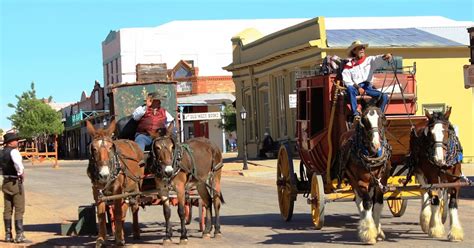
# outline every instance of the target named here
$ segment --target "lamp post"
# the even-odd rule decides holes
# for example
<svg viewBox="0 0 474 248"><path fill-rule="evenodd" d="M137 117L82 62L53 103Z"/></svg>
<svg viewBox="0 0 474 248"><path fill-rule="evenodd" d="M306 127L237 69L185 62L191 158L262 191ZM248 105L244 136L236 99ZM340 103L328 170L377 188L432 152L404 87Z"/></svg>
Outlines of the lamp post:
<svg viewBox="0 0 474 248"><path fill-rule="evenodd" d="M241 121L242 119L243 123L243 130L244 134L243 145L244 151L243 170L248 170L247 159L247 145L246 124L245 126L246 122L247 112L244 107L243 105L240 112Z"/></svg>

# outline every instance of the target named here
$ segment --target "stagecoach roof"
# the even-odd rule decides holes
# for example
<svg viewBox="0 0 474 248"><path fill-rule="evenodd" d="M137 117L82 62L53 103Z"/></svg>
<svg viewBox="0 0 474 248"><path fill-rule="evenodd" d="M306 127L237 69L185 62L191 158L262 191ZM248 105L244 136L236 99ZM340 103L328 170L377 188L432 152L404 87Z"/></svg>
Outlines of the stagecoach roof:
<svg viewBox="0 0 474 248"><path fill-rule="evenodd" d="M222 104L224 101L226 104L230 104L234 102L236 98L233 94L229 93L214 93L210 94L200 94L188 96L178 97L178 105L183 106L199 106L218 105Z"/></svg>
<svg viewBox="0 0 474 248"><path fill-rule="evenodd" d="M372 47L448 47L453 46L458 47L464 45L455 41L427 32L417 28L394 28L392 29L351 29L327 30L327 38L329 47L341 47L346 48L355 40L359 40L369 44L369 48Z"/></svg>

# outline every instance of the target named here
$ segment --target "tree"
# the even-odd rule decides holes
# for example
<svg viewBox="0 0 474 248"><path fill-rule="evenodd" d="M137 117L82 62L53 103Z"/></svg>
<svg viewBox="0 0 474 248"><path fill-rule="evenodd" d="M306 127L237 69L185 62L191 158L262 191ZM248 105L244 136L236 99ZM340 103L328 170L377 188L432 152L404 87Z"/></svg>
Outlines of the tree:
<svg viewBox="0 0 474 248"><path fill-rule="evenodd" d="M236 130L236 111L232 104L226 104L224 103L225 106L223 112L223 116L224 122L223 124L222 119L219 123L219 128L223 129L224 131L229 133Z"/></svg>
<svg viewBox="0 0 474 248"><path fill-rule="evenodd" d="M36 91L34 87L34 82L31 83L31 89L25 92L21 96L15 95L18 101L16 105L9 103L8 106L15 109L15 113L7 118L12 121L13 126L19 131L19 135L23 138L30 138L36 141L40 138L46 139L49 135L57 135L63 132L64 127L61 121L61 114L52 109L50 106L36 97Z"/></svg>

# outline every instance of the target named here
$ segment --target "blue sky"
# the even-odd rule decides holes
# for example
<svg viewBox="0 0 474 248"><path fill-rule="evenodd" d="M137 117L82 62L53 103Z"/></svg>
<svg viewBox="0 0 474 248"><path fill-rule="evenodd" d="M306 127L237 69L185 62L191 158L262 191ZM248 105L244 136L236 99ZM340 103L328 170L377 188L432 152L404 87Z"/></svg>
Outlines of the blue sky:
<svg viewBox="0 0 474 248"><path fill-rule="evenodd" d="M10 122L5 118L14 112L5 105L16 102L15 96L29 89L31 81L35 81L38 97L52 96L56 102L77 102L83 89L90 92L96 79L102 83L101 43L110 31L128 27L152 27L174 20L234 19L277 18L309 18L318 16L335 17L368 16L411 16L438 15L461 21L474 21L474 9L473 0L400 0L396 1L368 0L351 1L345 0L326 1L312 0L227 0L188 1L180 0L137 0L131 1L110 0L0 0L0 128L10 128Z"/></svg>

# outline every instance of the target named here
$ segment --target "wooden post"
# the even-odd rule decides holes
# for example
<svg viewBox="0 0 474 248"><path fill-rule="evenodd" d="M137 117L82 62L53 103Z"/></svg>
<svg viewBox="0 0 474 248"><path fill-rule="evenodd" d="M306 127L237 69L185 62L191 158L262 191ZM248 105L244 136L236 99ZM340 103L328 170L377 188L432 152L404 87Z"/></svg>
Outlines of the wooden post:
<svg viewBox="0 0 474 248"><path fill-rule="evenodd" d="M57 148L58 150L57 139L57 135L55 135L54 138L54 144L55 162L53 166L53 168L59 168L58 161L58 153Z"/></svg>

